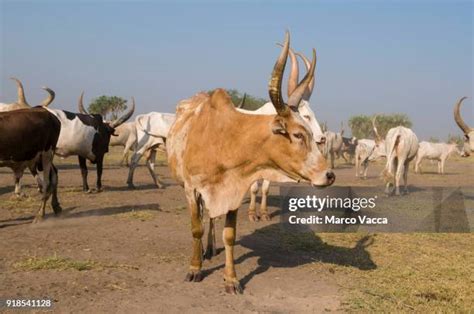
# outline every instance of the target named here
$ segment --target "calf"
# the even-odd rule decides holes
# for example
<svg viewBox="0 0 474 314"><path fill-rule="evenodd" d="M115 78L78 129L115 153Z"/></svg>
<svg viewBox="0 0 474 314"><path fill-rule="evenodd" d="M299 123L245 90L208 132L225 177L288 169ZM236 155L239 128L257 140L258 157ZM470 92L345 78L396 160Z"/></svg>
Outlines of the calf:
<svg viewBox="0 0 474 314"><path fill-rule="evenodd" d="M356 177L362 176L363 179L367 178L367 174L369 162L369 158L374 150L376 144L374 140L368 139L359 139L355 151L355 163Z"/></svg>
<svg viewBox="0 0 474 314"><path fill-rule="evenodd" d="M150 113L137 116L135 120L137 143L132 156L131 159L127 182L128 188L134 188L133 179L134 173L139 161L143 155L147 155L146 164L155 185L159 188L163 188L163 185L154 172L154 164L156 156L156 148L164 148L169 129L175 120L175 114L152 112Z"/></svg>
<svg viewBox="0 0 474 314"><path fill-rule="evenodd" d="M394 186L395 195L400 195L400 191L399 189L401 177L403 176L405 193L408 193L408 182L407 184L408 177L409 163L414 159L418 151L419 146L418 139L414 132L412 130L402 126L389 129L385 139L385 149L387 156L387 162L383 174L386 184L386 194L390 195L394 190L390 187Z"/></svg>
<svg viewBox="0 0 474 314"><path fill-rule="evenodd" d="M355 137L350 137L352 138L346 137L342 137L343 144L340 153L341 151L341 156L346 162L351 163L355 156L355 153L356 147L358 143L358 139ZM347 154L347 159L346 157Z"/></svg>
<svg viewBox="0 0 474 314"><path fill-rule="evenodd" d="M438 174L444 174L444 169L445 163L449 156L453 153L457 153L461 155L461 153L458 149L455 143L450 144L444 143L433 143L424 141L419 143L419 147L418 152L416 156L415 163L415 173L421 173L421 163L423 159L435 160L438 161Z"/></svg>
<svg viewBox="0 0 474 314"><path fill-rule="evenodd" d="M132 107L124 115L112 122L105 122L100 114L79 114L56 109L47 109L61 121L61 131L57 146L56 152L57 156L66 157L73 155L77 155L79 160L83 183L83 190L87 192L91 191L88 185L87 178L88 172L86 163L86 159L95 164L96 164L97 176L96 187L98 192L102 191L102 184L101 180L103 168L103 162L104 156L108 151L110 138L114 133L115 129L131 117L135 108L135 102L132 97ZM80 111L85 111L83 104L83 92L79 99L78 105Z"/></svg>
<svg viewBox="0 0 474 314"><path fill-rule="evenodd" d="M43 171L43 190L42 203L39 210L36 215L34 222L41 220L45 214L46 202L52 194L51 205L56 215L60 214L61 210L57 196L57 185L58 181L57 170L53 164L53 158L60 132L61 124L57 118L46 110L42 108L33 108L31 109L21 109L13 111L0 113L0 167L9 167L14 171L15 177L15 191L19 190L20 179L26 167L37 167Z"/></svg>

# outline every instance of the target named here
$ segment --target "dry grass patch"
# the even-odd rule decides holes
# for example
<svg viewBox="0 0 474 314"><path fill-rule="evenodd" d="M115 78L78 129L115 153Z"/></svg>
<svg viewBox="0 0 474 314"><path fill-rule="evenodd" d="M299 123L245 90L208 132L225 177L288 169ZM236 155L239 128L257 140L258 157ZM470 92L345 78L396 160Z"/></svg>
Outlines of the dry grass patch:
<svg viewBox="0 0 474 314"><path fill-rule="evenodd" d="M13 267L18 270L27 271L50 270L57 270L61 271L70 270L74 270L81 271L97 269L99 270L107 268L136 269L134 270L140 269L137 267L132 265L103 263L101 262L90 260L76 260L69 258L60 257L56 255L48 257L29 257L17 262L13 264Z"/></svg>

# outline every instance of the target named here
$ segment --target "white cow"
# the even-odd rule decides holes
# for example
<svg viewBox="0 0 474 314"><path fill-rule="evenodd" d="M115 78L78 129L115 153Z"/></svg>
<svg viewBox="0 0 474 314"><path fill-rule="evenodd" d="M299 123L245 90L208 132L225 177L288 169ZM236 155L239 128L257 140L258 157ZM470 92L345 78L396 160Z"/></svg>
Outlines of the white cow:
<svg viewBox="0 0 474 314"><path fill-rule="evenodd" d="M326 159L330 159L331 164L331 168L334 169L335 167L334 163L335 159L341 157L342 153L343 143L343 139L344 129L341 123L341 131L339 132L325 131L324 134L326 140L325 143L323 153Z"/></svg>
<svg viewBox="0 0 474 314"><path fill-rule="evenodd" d="M399 189L401 177L403 176L405 193L408 193L408 185L407 181L408 177L409 164L416 156L419 146L418 139L414 132L411 129L401 126L389 129L385 139L385 150L387 154L387 162L383 174L386 184L386 188L385 192L389 195L393 192L392 185L395 187L395 195L400 195L400 191Z"/></svg>
<svg viewBox="0 0 474 314"><path fill-rule="evenodd" d="M303 97L299 104L298 109L299 114L308 125L312 132L316 143L320 146L324 144L326 140L315 115L310 106L309 100L313 90L315 77L313 77L309 84L308 88L304 91ZM292 65L288 82L288 98L292 95L298 85L298 63L296 55L300 56L304 62L307 70L310 70L311 63L304 55L297 53L295 54L290 48L289 52ZM258 221L259 218L256 212L256 198L259 186L257 181L251 185L250 192L250 202L248 211L249 219L252 221ZM271 102L267 102L260 108L252 111L239 108L236 109L244 114L263 115L276 115L277 113L274 106ZM267 209L267 199L270 183L269 181L263 179L262 188L262 199L260 209L261 218L264 220L270 220Z"/></svg>
<svg viewBox="0 0 474 314"><path fill-rule="evenodd" d="M164 149L169 130L175 119L175 114L152 112L147 114L139 115L135 118L136 136L136 145L133 154L131 158L127 184L129 188L134 188L133 179L134 172L142 156L148 154L146 164L155 185L159 188L163 188L163 184L159 180L154 171L154 166L156 155L156 149L160 148Z"/></svg>
<svg viewBox="0 0 474 314"><path fill-rule="evenodd" d="M130 121L132 122L127 122L115 128L114 136L111 137L109 146L124 146L123 155L119 165L121 165L125 162L126 165L129 166L128 158L129 152L134 150L137 142L137 137L136 130L135 121Z"/></svg>
<svg viewBox="0 0 474 314"><path fill-rule="evenodd" d="M374 149L376 144L374 140L368 139L362 139L358 141L355 151L355 163L356 177L362 176L365 179L367 175L369 160L368 158L370 157ZM363 169L360 168L363 167Z"/></svg>
<svg viewBox="0 0 474 314"><path fill-rule="evenodd" d="M419 149L415 161L415 173L421 173L421 163L423 159L435 160L438 161L438 174L444 174L444 169L445 163L449 156L453 153L457 153L461 155L461 153L458 149L456 144L454 143L449 144L445 143L435 143L424 141L419 143Z"/></svg>

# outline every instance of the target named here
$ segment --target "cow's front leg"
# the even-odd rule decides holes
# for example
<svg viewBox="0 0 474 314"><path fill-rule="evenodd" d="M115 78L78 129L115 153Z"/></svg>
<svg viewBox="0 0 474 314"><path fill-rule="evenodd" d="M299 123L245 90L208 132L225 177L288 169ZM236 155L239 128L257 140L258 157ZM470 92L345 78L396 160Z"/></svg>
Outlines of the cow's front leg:
<svg viewBox="0 0 474 314"><path fill-rule="evenodd" d="M223 240L225 248L225 256L226 256L224 272L225 288L225 292L232 294L242 294L242 289L236 275L234 263L234 248L236 236L236 232L237 210L229 211L226 216L225 226L223 232Z"/></svg>
<svg viewBox="0 0 474 314"><path fill-rule="evenodd" d="M86 163L86 159L80 156L78 156L81 172L83 184L83 191L89 193L90 191L87 180L88 172Z"/></svg>
<svg viewBox="0 0 474 314"><path fill-rule="evenodd" d="M198 282L202 280L203 276L201 271L202 267L203 247L202 242L202 238L204 230L202 223L202 213L200 209L200 197L196 196L194 192L187 192L188 205L191 215L191 228L193 239L193 251L189 271L186 276L185 281L192 282L190 281Z"/></svg>
<svg viewBox="0 0 474 314"><path fill-rule="evenodd" d="M268 213L267 202L268 192L269 194L270 181L266 180L264 180L262 184L262 196L260 208L260 216L262 220L266 221L270 221L271 219Z"/></svg>
<svg viewBox="0 0 474 314"><path fill-rule="evenodd" d="M96 184L97 192L102 192L102 184L101 180L103 171L103 156L99 158L98 158L96 166L97 175L97 179Z"/></svg>

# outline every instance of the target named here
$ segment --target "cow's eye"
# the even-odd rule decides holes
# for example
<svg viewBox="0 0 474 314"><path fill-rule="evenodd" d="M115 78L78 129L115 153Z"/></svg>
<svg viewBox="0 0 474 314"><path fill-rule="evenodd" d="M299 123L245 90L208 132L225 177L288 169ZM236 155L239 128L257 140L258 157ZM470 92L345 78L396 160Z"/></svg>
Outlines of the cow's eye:
<svg viewBox="0 0 474 314"><path fill-rule="evenodd" d="M309 115L305 115L303 116L306 120L311 121L311 119Z"/></svg>
<svg viewBox="0 0 474 314"><path fill-rule="evenodd" d="M293 136L298 139L303 139L304 137L305 136L301 133L294 133Z"/></svg>

